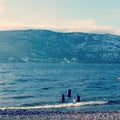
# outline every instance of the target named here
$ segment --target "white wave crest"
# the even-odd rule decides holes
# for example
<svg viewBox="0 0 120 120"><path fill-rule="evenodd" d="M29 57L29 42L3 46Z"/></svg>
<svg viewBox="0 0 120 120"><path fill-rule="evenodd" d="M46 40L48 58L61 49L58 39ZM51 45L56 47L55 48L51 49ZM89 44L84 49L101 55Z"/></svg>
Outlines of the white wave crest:
<svg viewBox="0 0 120 120"><path fill-rule="evenodd" d="M72 107L78 107L88 105L97 105L106 104L109 102L107 101L88 101L90 102L86 102L72 103L59 104L53 105L49 105L39 106L25 107L12 107L0 108L0 110L11 109L41 109L54 108L59 108Z"/></svg>

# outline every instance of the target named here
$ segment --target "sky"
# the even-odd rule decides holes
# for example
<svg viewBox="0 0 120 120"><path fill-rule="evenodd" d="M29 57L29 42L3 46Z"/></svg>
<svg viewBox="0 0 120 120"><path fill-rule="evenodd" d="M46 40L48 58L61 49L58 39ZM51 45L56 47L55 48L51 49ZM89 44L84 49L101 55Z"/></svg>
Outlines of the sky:
<svg viewBox="0 0 120 120"><path fill-rule="evenodd" d="M56 31L69 32L82 32L103 33L109 33L116 34L120 35L120 0L0 0L0 30L8 30L29 29L47 29Z"/></svg>

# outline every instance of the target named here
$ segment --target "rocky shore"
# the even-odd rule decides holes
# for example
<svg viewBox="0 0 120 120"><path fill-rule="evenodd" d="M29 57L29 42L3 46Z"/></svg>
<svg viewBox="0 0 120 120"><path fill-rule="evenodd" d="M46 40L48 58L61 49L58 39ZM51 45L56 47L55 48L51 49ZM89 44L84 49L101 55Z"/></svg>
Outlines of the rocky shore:
<svg viewBox="0 0 120 120"><path fill-rule="evenodd" d="M47 111L39 109L34 109L30 110L0 110L0 120L120 120L120 110L118 111L101 111L103 112L98 111L79 112L68 112L52 111Z"/></svg>

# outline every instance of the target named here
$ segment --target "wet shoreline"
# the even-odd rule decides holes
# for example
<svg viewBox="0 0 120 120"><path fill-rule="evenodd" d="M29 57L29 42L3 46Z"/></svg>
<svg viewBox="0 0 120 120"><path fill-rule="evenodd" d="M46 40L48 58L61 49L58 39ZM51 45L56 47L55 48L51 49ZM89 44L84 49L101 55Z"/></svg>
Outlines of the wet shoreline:
<svg viewBox="0 0 120 120"><path fill-rule="evenodd" d="M0 110L0 120L14 120L12 119L17 120L49 120L47 119L52 120L120 120L120 110L116 111L94 111L78 112L73 112L75 111L67 112L62 112L57 110L55 111L47 111L39 109L34 109L26 110L22 109L16 110L12 109L14 110L9 110L5 109L7 110Z"/></svg>

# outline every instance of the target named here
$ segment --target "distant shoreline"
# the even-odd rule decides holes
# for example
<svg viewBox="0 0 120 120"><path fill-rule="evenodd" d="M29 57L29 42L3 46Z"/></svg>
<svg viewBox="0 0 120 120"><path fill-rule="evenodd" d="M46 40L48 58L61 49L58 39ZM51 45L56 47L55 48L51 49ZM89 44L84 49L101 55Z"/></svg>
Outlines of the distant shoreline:
<svg viewBox="0 0 120 120"><path fill-rule="evenodd" d="M15 120L13 119L17 120L21 120L19 119L24 120L49 120L47 119L52 120L61 120L65 119L70 120L92 120L90 119L95 120L120 120L120 110L116 111L94 111L78 112L68 112L52 111L47 111L39 109L22 110L18 109L20 110L0 110L0 119L3 120L3 119L6 120L10 119Z"/></svg>

